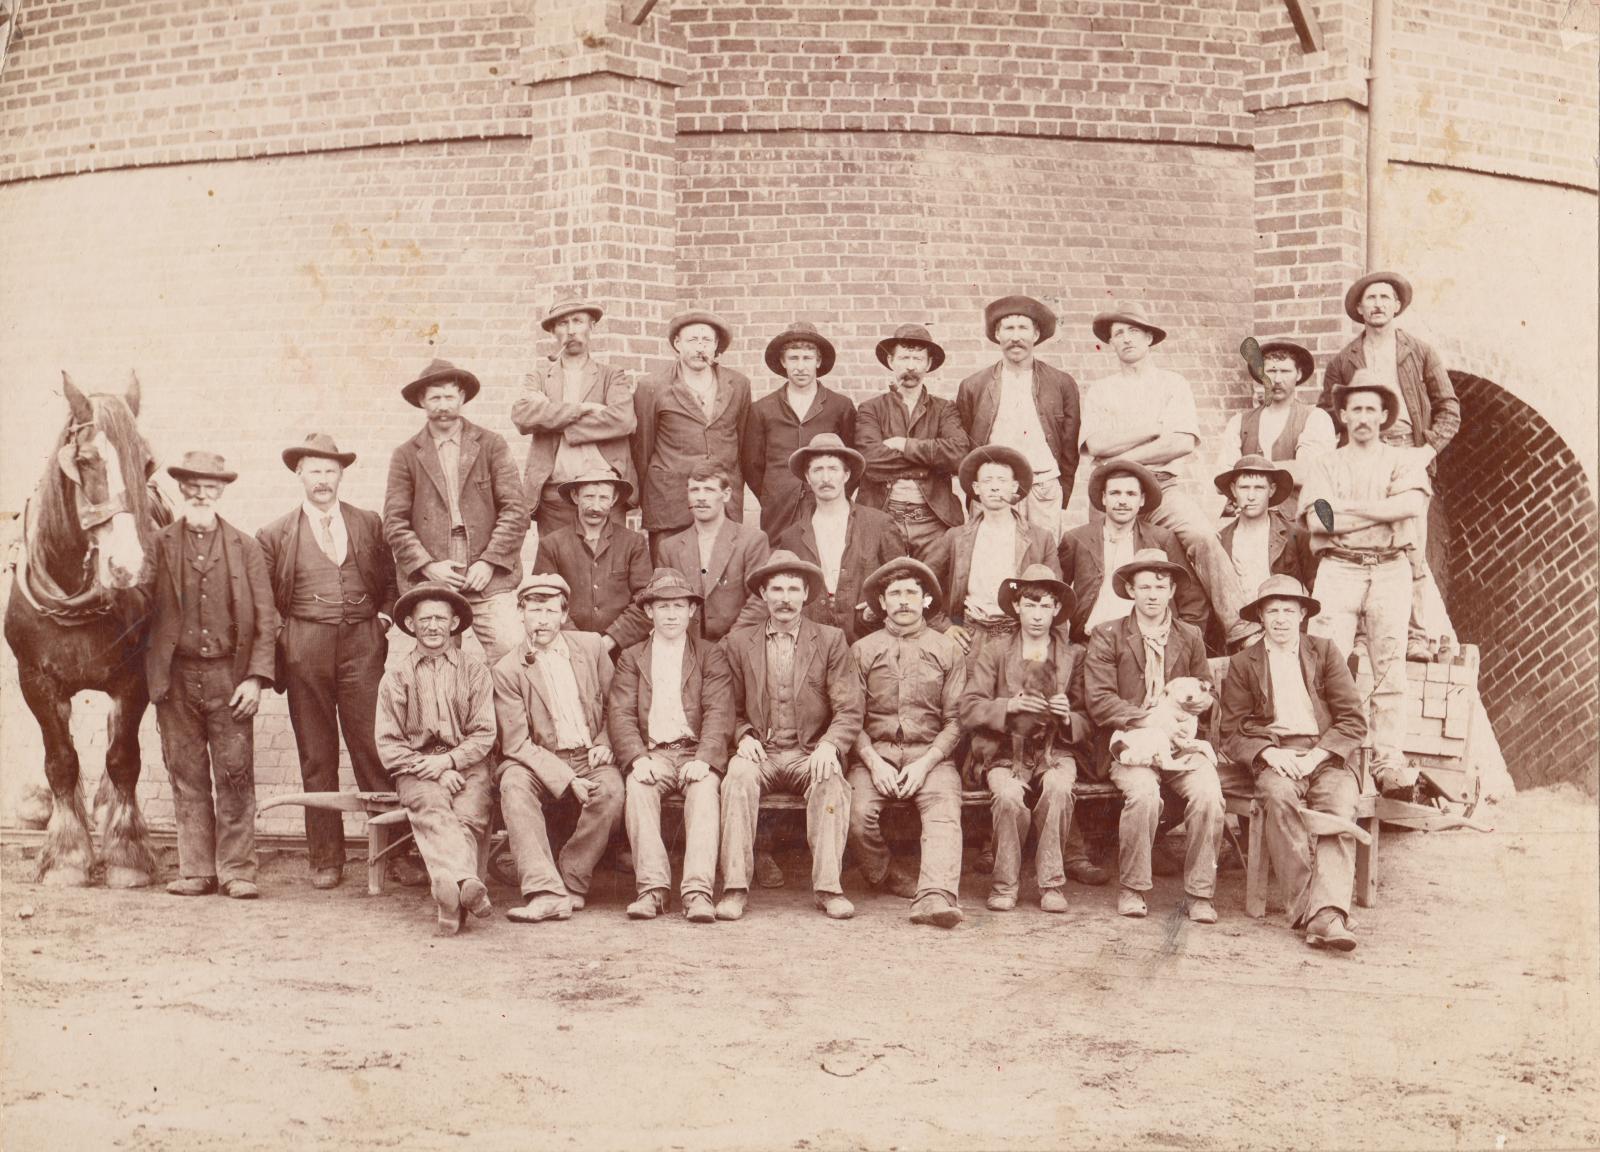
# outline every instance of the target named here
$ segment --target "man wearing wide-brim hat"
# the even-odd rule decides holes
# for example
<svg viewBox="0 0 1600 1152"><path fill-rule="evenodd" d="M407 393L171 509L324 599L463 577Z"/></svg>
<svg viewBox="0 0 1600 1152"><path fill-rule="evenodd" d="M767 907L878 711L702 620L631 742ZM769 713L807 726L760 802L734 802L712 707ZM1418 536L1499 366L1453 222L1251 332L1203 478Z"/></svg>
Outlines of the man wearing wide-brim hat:
<svg viewBox="0 0 1600 1152"><path fill-rule="evenodd" d="M722 643L731 671L735 709L735 751L722 784L722 866L724 893L715 910L718 919L737 920L745 915L754 865L756 831L761 795L767 791L801 794L806 797L806 834L812 857L811 885L817 907L832 919L851 919L855 907L844 897L839 875L849 827L850 792L845 775L846 761L862 725L863 698L842 631L805 617L805 604L823 592L823 573L816 565L780 549L747 576L747 590L762 597L769 617L762 624L732 632Z"/></svg>
<svg viewBox="0 0 1600 1152"><path fill-rule="evenodd" d="M306 792L338 791L341 729L358 789L387 792L391 786L373 737L379 687L388 650L387 635L396 597L395 563L378 514L338 499L344 470L356 462L356 453L340 451L332 436L318 432L281 452L283 461L302 486L301 503L256 533L269 571L282 627L276 645L276 687L285 693ZM305 808L307 848L314 887L332 888L342 881L345 851L342 813ZM396 861L391 868L402 881L420 879L409 862Z"/></svg>
<svg viewBox="0 0 1600 1152"><path fill-rule="evenodd" d="M692 520L685 489L690 472L707 463L721 467L738 487L726 508L726 516L737 522L743 519L743 485L739 457L751 406L750 380L721 361L733 337L727 321L704 309L693 309L673 315L665 331L674 359L638 382L633 398L636 425L631 448L639 483L643 528L649 534L653 551L664 538L689 526Z"/></svg>
<svg viewBox="0 0 1600 1152"><path fill-rule="evenodd" d="M474 607L472 629L490 663L520 639L521 631L512 594L522 575L521 551L529 523L521 482L504 438L462 417L461 408L481 390L477 377L445 360L436 358L421 375L401 389L404 399L427 414L423 429L395 449L391 457L383 510L384 533L394 556L401 590L424 581L442 582L463 594Z"/></svg>
<svg viewBox="0 0 1600 1152"><path fill-rule="evenodd" d="M783 385L752 403L741 449L741 467L745 481L761 505L761 527L776 548L784 532L799 519L806 492L805 483L789 468L793 453L821 435L832 434L848 445L855 443L856 407L846 396L819 383L833 370L837 355L834 346L810 322L796 321L768 342L763 358L770 371L786 380Z"/></svg>
<svg viewBox="0 0 1600 1152"><path fill-rule="evenodd" d="M1201 631L1177 618L1172 609L1175 587L1191 577L1186 568L1159 549L1142 550L1113 573L1118 594L1133 600L1134 611L1125 618L1101 624L1092 631L1084 664L1085 710L1095 726L1095 752L1124 798L1119 825L1119 914L1140 919L1147 914L1146 894L1152 887L1152 855L1165 797L1181 804L1187 848L1183 868L1186 914L1193 923L1214 923L1217 917L1213 901L1218 854L1224 821L1224 801L1214 757L1195 748L1175 757L1175 769L1122 764L1111 755L1110 740L1114 730L1142 727L1174 678L1192 677L1209 685L1211 680Z"/></svg>
<svg viewBox="0 0 1600 1152"><path fill-rule="evenodd" d="M1220 543L1213 522L1184 490L1200 440L1199 420L1191 385L1182 375L1159 366L1151 353L1168 335L1140 305L1132 304L1096 315L1091 325L1097 339L1112 350L1118 362L1114 372L1090 383L1084 406L1083 445L1097 467L1114 462L1132 462L1151 471L1163 492L1160 505L1147 511L1150 522L1175 534L1230 643L1250 631L1240 627L1238 610L1245 597L1238 576Z"/></svg>
<svg viewBox="0 0 1600 1152"><path fill-rule="evenodd" d="M576 521L540 539L533 571L559 573L569 585L568 628L603 636L607 652L613 656L644 639L650 624L635 599L650 580L651 568L647 539L614 518L614 510L627 504L633 486L608 468L585 472L560 484L561 497L579 509Z"/></svg>
<svg viewBox="0 0 1600 1152"><path fill-rule="evenodd" d="M1285 497L1295 486L1294 474L1259 454L1241 456L1230 468L1218 474L1213 481L1218 492L1227 497L1237 516L1223 527L1219 536L1246 587L1258 587L1269 575L1280 574L1305 582L1315 570L1308 538L1290 517Z"/></svg>
<svg viewBox="0 0 1600 1152"><path fill-rule="evenodd" d="M927 619L941 609L942 591L933 570L911 557L900 557L884 564L868 576L862 592L884 625L856 642L850 653L864 701L864 720L854 745L851 770L850 845L863 877L872 888L888 887L892 894L911 899L911 922L951 929L964 919L958 903L962 847L960 774L952 758L960 734L959 704L965 684L965 657L958 643L930 627ZM909 800L918 808L921 826L920 865L915 877L894 861L880 822L885 805L897 800Z"/></svg>
<svg viewBox="0 0 1600 1152"><path fill-rule="evenodd" d="M635 472L629 439L636 427L632 385L626 371L593 358L590 347L604 310L597 304L580 298L559 299L539 322L556 340L558 351L524 376L522 393L512 406L511 418L518 431L529 438L524 477L526 502L542 536L574 523L574 506L560 495L560 485L579 475L607 468L631 482ZM627 508L620 504L613 514L620 523Z"/></svg>
<svg viewBox="0 0 1600 1152"><path fill-rule="evenodd" d="M1325 369L1319 405L1333 415L1337 424L1340 405L1337 394L1362 370L1396 391L1396 415L1382 431L1383 443L1397 447L1412 446L1425 459L1430 479L1437 476L1437 459L1459 430L1462 410L1439 352L1395 323L1412 302L1413 288L1405 277L1393 271L1376 271L1360 278L1346 291L1345 313L1364 330L1338 352ZM1431 505L1431 492L1410 531L1415 543L1411 558L1413 585L1408 634L1408 658L1427 660L1433 655L1423 614L1426 600L1428 516ZM1341 428L1341 444L1348 439L1348 428Z"/></svg>
<svg viewBox="0 0 1600 1152"><path fill-rule="evenodd" d="M1241 614L1264 627L1263 639L1232 656L1222 692L1220 725L1221 751L1229 761L1247 767L1254 777L1256 795L1262 806L1267 854L1286 894L1291 929L1303 930L1308 945L1349 952L1357 943L1347 924L1354 881L1355 837L1344 831L1313 835L1300 811L1302 807L1352 822L1360 792L1356 761L1367 732L1362 705L1343 653L1328 639L1302 633L1308 619L1320 613L1321 606L1292 575L1273 575L1260 584L1256 597Z"/></svg>
<svg viewBox="0 0 1600 1152"><path fill-rule="evenodd" d="M1218 458L1223 463L1237 456L1264 456L1291 475L1291 483L1273 502L1284 502L1287 516L1294 516L1302 462L1336 447L1337 436L1329 413L1298 398L1298 388L1305 386L1315 371L1315 360L1309 349L1291 340L1279 338L1257 345L1252 338L1240 346L1251 379L1262 387L1262 401L1253 408L1231 416L1222 433ZM1255 585L1247 579L1246 588Z"/></svg>
<svg viewBox="0 0 1600 1152"><path fill-rule="evenodd" d="M163 757L172 784L177 833L179 876L166 886L174 895L197 896L219 891L236 900L257 898L256 871L253 719L258 711L262 687L274 681L274 645L280 626L267 567L257 542L217 515L215 505L237 476L218 453L191 450L167 470L178 483L181 500L178 518L158 531L152 544L155 561L145 673L150 699L155 703Z"/></svg>
<svg viewBox="0 0 1600 1152"><path fill-rule="evenodd" d="M1375 777L1381 789L1405 794L1415 785L1416 773L1402 750L1405 728L1405 663L1412 590L1413 521L1422 514L1432 489L1425 458L1411 448L1385 444L1381 434L1397 420L1403 400L1393 387L1363 368L1334 392L1336 412L1349 440L1343 446L1312 461L1303 483L1300 519L1317 560L1314 594L1322 609L1311 624L1314 634L1332 639L1342 653L1351 653L1358 632L1365 637L1375 683L1369 701Z"/></svg>
<svg viewBox="0 0 1600 1152"><path fill-rule="evenodd" d="M965 521L951 482L970 446L953 402L929 394L925 379L945 362L944 350L921 324L903 324L875 346L876 358L890 374L887 390L861 404L856 416L856 445L866 461L865 476L857 496L858 503L885 511L900 527L912 556L926 560L946 531Z"/></svg>
<svg viewBox="0 0 1600 1152"><path fill-rule="evenodd" d="M1070 497L1078 465L1080 433L1080 398L1076 381L1070 374L1036 358L1034 349L1054 336L1057 316L1043 301L1024 295L1009 295L988 302L984 311L985 337L1001 349L999 361L964 378L959 385L956 406L970 446L998 444L1017 450L1027 461L1033 474L1028 500L1018 507L1024 517L1045 530L1053 543L1060 537L1062 512Z"/></svg>

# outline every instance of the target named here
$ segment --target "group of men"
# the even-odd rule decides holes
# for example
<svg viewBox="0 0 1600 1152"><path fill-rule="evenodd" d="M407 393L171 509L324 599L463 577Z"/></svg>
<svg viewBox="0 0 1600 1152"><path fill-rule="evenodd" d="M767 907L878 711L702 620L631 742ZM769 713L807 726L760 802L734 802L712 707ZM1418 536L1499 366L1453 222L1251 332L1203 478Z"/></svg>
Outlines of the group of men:
<svg viewBox="0 0 1600 1152"><path fill-rule="evenodd" d="M336 790L341 732L360 788L396 790L408 811L444 932L492 911L477 860L497 796L520 881L512 921L564 920L583 907L599 860L619 823L625 823L639 891L627 914L652 919L668 906L671 871L661 833L661 798L682 793L686 844L679 901L690 922L741 919L763 867L755 825L763 792L803 793L816 905L831 919L854 915L839 880L847 845L868 885L909 897L912 921L947 927L960 922L962 770L992 798L992 910L1015 908L1030 824L1040 907L1067 910L1066 881L1105 883L1074 820L1073 784L1109 779L1124 797L1118 835L1119 912L1143 917L1165 795L1183 815L1186 915L1209 924L1224 809L1215 753L1191 746L1166 767L1119 763L1110 736L1148 721L1174 677L1208 680L1207 645L1234 653L1222 700L1222 754L1251 773L1268 812L1268 845L1309 943L1349 949L1350 836L1310 837L1292 815L1301 804L1348 816L1368 721L1345 661L1359 629L1371 654L1374 773L1383 787L1408 787L1401 703L1414 582L1420 578L1431 472L1460 419L1447 374L1431 348L1393 326L1413 292L1398 273L1374 273L1351 286L1345 309L1364 331L1328 364L1320 408L1297 399L1316 367L1310 351L1286 339L1244 349L1264 401L1229 424L1218 488L1236 515L1220 532L1183 489L1202 440L1192 388L1152 354L1168 333L1138 306L1096 315L1090 327L1119 363L1081 398L1074 377L1035 358L1057 319L1041 300L1010 295L985 307L985 331L1001 359L961 381L953 403L927 391L946 353L922 325L903 325L875 345L889 387L859 406L824 384L838 352L814 326L797 322L767 343L764 360L781 385L753 402L748 379L722 363L733 332L704 310L677 315L666 328L674 362L636 384L591 353L600 306L566 300L541 321L559 347L526 381L510 416L529 444L521 475L504 438L461 416L481 385L470 372L439 359L400 390L426 424L392 453L382 516L338 500L341 478L356 459L320 432L282 454L302 486L302 503L249 539L214 513L232 473L215 453L191 452L173 467L183 514L161 537L148 675L178 809L180 873L170 892L256 897L251 727L263 684L286 691L306 788ZM340 883L345 838L337 814L307 812L313 884ZM921 862L916 872L892 859L880 818L899 799L921 813ZM1081 452L1090 458L1088 524L1062 530ZM557 856L545 810L571 801L577 822ZM1037 754L1010 740L1021 716L1055 734ZM385 673L389 623L416 641ZM760 526L743 523L743 485L761 502ZM538 558L525 576L520 555L531 519ZM470 628L486 659L459 646ZM636 504L646 536L625 525Z"/></svg>

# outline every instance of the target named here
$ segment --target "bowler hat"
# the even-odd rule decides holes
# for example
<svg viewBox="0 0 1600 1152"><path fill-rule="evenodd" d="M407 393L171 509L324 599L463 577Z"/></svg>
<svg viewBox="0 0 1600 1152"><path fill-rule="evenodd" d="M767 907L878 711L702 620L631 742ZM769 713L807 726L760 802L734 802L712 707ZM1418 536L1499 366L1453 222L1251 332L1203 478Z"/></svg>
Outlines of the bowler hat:
<svg viewBox="0 0 1600 1152"><path fill-rule="evenodd" d="M768 342L764 354L765 363L776 376L788 376L781 359L783 350L789 343L802 342L812 344L818 349L819 363L816 375L819 379L830 373L836 361L836 351L834 345L821 335L814 324L804 321L796 321L777 336Z"/></svg>
<svg viewBox="0 0 1600 1152"><path fill-rule="evenodd" d="M581 299L570 298L559 301L552 305L540 322L542 328L548 332L552 332L556 324L567 316L582 312L588 313L597 324L603 316L603 310L600 306Z"/></svg>
<svg viewBox="0 0 1600 1152"><path fill-rule="evenodd" d="M1357 370L1348 381L1334 388L1333 399L1335 410L1341 410L1349 394L1359 391L1371 391L1379 394L1385 411L1385 417L1380 430L1386 430L1394 424L1399 416L1401 397L1394 387L1379 378L1367 368Z"/></svg>
<svg viewBox="0 0 1600 1152"><path fill-rule="evenodd" d="M1057 600L1057 608L1053 623L1058 624L1070 617L1076 608L1075 596L1069 585L1057 577L1047 565L1035 563L1026 567L1020 576L1002 580L997 597L999 607L1004 614L1014 619L1018 618L1017 600L1025 592L1031 590L1046 591Z"/></svg>
<svg viewBox="0 0 1600 1152"><path fill-rule="evenodd" d="M1125 323L1142 329L1151 335L1151 347L1160 344L1167 337L1167 331L1152 321L1141 304L1123 304L1119 309L1100 313L1093 318L1091 325L1093 333L1102 344L1110 343L1112 326L1117 323Z"/></svg>
<svg viewBox="0 0 1600 1152"><path fill-rule="evenodd" d="M1131 476L1137 480L1144 494L1144 504L1140 514L1147 516L1160 506L1162 499L1162 491L1158 480L1150 470L1131 460L1113 460L1096 468L1091 474L1088 486L1088 497L1092 508L1097 511L1104 512L1104 493L1107 481L1118 476Z"/></svg>
<svg viewBox="0 0 1600 1152"><path fill-rule="evenodd" d="M1033 321L1039 333L1036 343L1042 344L1054 335L1057 325L1057 319L1052 309L1042 301L1025 295L1010 295L991 301L985 308L985 333L990 341L998 343L995 332L1001 320L1014 315L1026 316Z"/></svg>
<svg viewBox="0 0 1600 1152"><path fill-rule="evenodd" d="M1027 459L1018 451L1005 445L987 444L974 448L963 458L958 471L959 484L970 502L975 499L973 492L978 470L986 463L999 463L1010 467L1018 485L1017 500L1027 497L1033 483L1033 471Z"/></svg>
<svg viewBox="0 0 1600 1152"><path fill-rule="evenodd" d="M1261 624L1260 611L1269 599L1292 599L1300 602L1306 610L1306 621L1320 613L1321 603L1309 595L1300 581L1287 574L1272 574L1258 586L1256 598L1241 608L1239 614L1242 619Z"/></svg>
<svg viewBox="0 0 1600 1152"><path fill-rule="evenodd" d="M936 371L947 358L944 349L932 339L927 328L919 324L904 324L897 327L893 335L878 342L875 349L876 358L887 369L890 365L890 358L897 345L908 344L926 349L930 357L929 372Z"/></svg>
<svg viewBox="0 0 1600 1152"><path fill-rule="evenodd" d="M824 455L837 457L844 461L849 472L849 484L853 486L859 483L865 469L865 459L859 452L845 444L837 434L832 432L815 435L808 444L797 449L789 455L788 468L797 478L804 479L807 467L814 457Z"/></svg>
<svg viewBox="0 0 1600 1152"><path fill-rule="evenodd" d="M326 433L313 433L308 436L303 444L289 447L281 453L284 464L292 471L296 470L300 461L306 456L332 460L347 468L353 464L358 457L352 452L340 452L334 440Z"/></svg>
<svg viewBox="0 0 1600 1152"><path fill-rule="evenodd" d="M522 580L515 592L515 601L520 605L526 595L538 595L542 597L560 594L570 598L571 590L566 580L559 573L543 572L529 572Z"/></svg>
<svg viewBox="0 0 1600 1152"><path fill-rule="evenodd" d="M472 400L480 390L480 382L472 373L457 367L447 360L435 358L420 376L401 388L403 398L415 407L422 407L422 396L430 385L454 383L463 391L463 402Z"/></svg>
<svg viewBox="0 0 1600 1152"><path fill-rule="evenodd" d="M414 629L410 626L408 618L419 603L430 600L448 603L457 618L456 626L452 630L452 635L461 633L471 624L473 617L472 605L460 593L447 585L439 582L423 582L411 588L396 600L393 609L393 618L404 633L415 636Z"/></svg>
<svg viewBox="0 0 1600 1152"><path fill-rule="evenodd" d="M226 468L224 457L217 453L202 451L189 451L184 454L180 463L168 466L167 471L177 481L207 480L230 483L237 479L237 473Z"/></svg>
<svg viewBox="0 0 1600 1152"><path fill-rule="evenodd" d="M1265 384L1264 368L1258 367L1266 357L1275 353L1289 355L1293 360L1298 372L1297 386L1305 383L1315 373L1315 359L1311 351L1296 342L1285 339L1275 339L1258 346L1259 357L1254 359L1246 356L1246 362L1251 376L1259 383Z"/></svg>
<svg viewBox="0 0 1600 1152"><path fill-rule="evenodd" d="M901 579L912 579L917 581L927 595L932 598L932 604L926 610L928 614L936 614L940 611L943 600L943 591L937 576L929 566L911 557L899 557L886 562L868 576L862 585L862 598L875 615L881 613L879 602L883 593L890 584Z"/></svg>
<svg viewBox="0 0 1600 1152"><path fill-rule="evenodd" d="M667 338L670 345L684 327L697 324L705 325L712 328L716 337L716 354L720 356L731 343L731 330L727 323L708 311L700 310L691 310L674 315L668 323Z"/></svg>
<svg viewBox="0 0 1600 1152"><path fill-rule="evenodd" d="M1277 466L1262 454L1241 455L1232 468L1216 476L1214 482L1216 489L1224 496L1231 497L1232 484L1242 474L1255 474L1268 477L1270 485L1269 504L1276 504L1291 494L1294 486L1293 474Z"/></svg>
<svg viewBox="0 0 1600 1152"><path fill-rule="evenodd" d="M1145 571L1166 572L1175 582L1181 578L1188 578L1189 572L1184 566L1172 560L1164 550L1157 548L1138 549L1131 561L1116 569L1113 578L1114 592L1123 599L1132 599L1129 583L1135 574Z"/></svg>
<svg viewBox="0 0 1600 1152"><path fill-rule="evenodd" d="M1345 310L1349 318L1359 323L1363 323L1358 307L1365 292L1372 284L1382 282L1390 284L1395 290L1399 305L1396 315L1403 313L1412 301L1413 291L1411 284L1404 276L1392 271L1378 271L1366 275L1357 280L1346 292L1344 300Z"/></svg>
<svg viewBox="0 0 1600 1152"><path fill-rule="evenodd" d="M650 581L635 595L635 602L641 605L665 599L688 599L697 602L703 601L703 595L692 587L682 573L675 568L667 567L656 567L653 572Z"/></svg>
<svg viewBox="0 0 1600 1152"><path fill-rule="evenodd" d="M585 484L608 483L613 485L617 504L624 504L632 495L633 485L609 468L591 468L578 476L559 484L558 490L562 497L571 503L577 503L577 489Z"/></svg>
<svg viewBox="0 0 1600 1152"><path fill-rule="evenodd" d="M776 575L789 574L801 576L806 586L808 603L822 593L825 587L825 577L821 568L802 559L790 550L780 549L771 553L765 563L748 574L745 581L746 591L757 596L768 579Z"/></svg>

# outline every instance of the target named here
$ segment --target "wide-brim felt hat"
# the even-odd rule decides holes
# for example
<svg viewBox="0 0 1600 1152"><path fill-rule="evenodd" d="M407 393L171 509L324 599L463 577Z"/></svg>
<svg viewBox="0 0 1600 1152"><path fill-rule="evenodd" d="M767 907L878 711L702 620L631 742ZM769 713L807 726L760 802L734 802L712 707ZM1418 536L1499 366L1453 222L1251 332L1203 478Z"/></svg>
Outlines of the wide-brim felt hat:
<svg viewBox="0 0 1600 1152"><path fill-rule="evenodd" d="M1413 297L1413 287L1404 276L1392 271L1378 271L1366 275L1357 280L1346 292L1344 300L1345 311L1350 319L1358 323L1364 323L1357 307L1365 292L1372 284L1381 282L1390 284L1394 289L1398 298L1397 316L1409 307Z"/></svg>
<svg viewBox="0 0 1600 1152"><path fill-rule="evenodd" d="M1257 364L1263 362L1268 355L1276 353L1289 355L1295 363L1298 375L1297 386L1302 385L1315 374L1315 358L1311 351L1298 343L1285 339L1275 339L1259 345L1260 361L1246 357L1247 366L1251 376L1258 383L1265 385L1264 368L1258 369Z"/></svg>
<svg viewBox="0 0 1600 1152"><path fill-rule="evenodd" d="M415 407L422 407L422 395L430 385L456 383L463 392L463 402L470 401L480 392L481 384L477 377L466 370L459 368L447 360L435 358L420 376L402 387L401 392L404 399Z"/></svg>
<svg viewBox="0 0 1600 1152"><path fill-rule="evenodd" d="M716 354L720 356L730 346L732 336L731 329L727 323L712 313L702 310L690 310L673 316L668 324L667 339L670 345L682 329L691 325L702 324L711 327L716 335Z"/></svg>
<svg viewBox="0 0 1600 1152"><path fill-rule="evenodd" d="M1022 593L1031 588L1045 590L1056 598L1058 607L1054 617L1054 623L1059 624L1070 617L1076 609L1076 599L1071 587L1059 578L1046 564L1031 564L1019 576L1001 581L997 599L999 607L1004 614L1014 619L1018 618L1017 602Z"/></svg>
<svg viewBox="0 0 1600 1152"><path fill-rule="evenodd" d="M227 484L235 481L239 475L234 471L226 468L224 456L216 453L201 451L190 451L185 453L179 463L168 466L167 471L177 481L209 480Z"/></svg>
<svg viewBox="0 0 1600 1152"><path fill-rule="evenodd" d="M899 579L915 579L932 599L932 603L926 611L929 616L941 612L944 597L941 584L933 570L927 565L911 557L900 557L886 562L867 577L862 586L862 597L875 614L881 615L880 598L888 585Z"/></svg>
<svg viewBox="0 0 1600 1152"><path fill-rule="evenodd" d="M284 463L292 471L296 470L300 461L306 457L320 458L332 460L347 468L358 459L354 452L340 452L334 440L326 433L313 433L308 436L303 444L284 449L281 455Z"/></svg>
<svg viewBox="0 0 1600 1152"><path fill-rule="evenodd" d="M604 308L591 302L579 299L565 299L552 305L540 322L541 327L548 332L552 332L555 325L563 318L581 312L588 313L596 323L604 316Z"/></svg>
<svg viewBox="0 0 1600 1152"><path fill-rule="evenodd" d="M818 349L819 361L817 375L819 379L829 374L835 365L837 356L835 346L818 332L813 324L802 320L793 323L781 333L768 342L764 354L764 361L774 374L781 377L788 377L782 363L782 350L786 345L796 342L810 343Z"/></svg>
<svg viewBox="0 0 1600 1152"><path fill-rule="evenodd" d="M1125 323L1141 328L1151 335L1151 347L1163 343L1168 332L1152 320L1141 304L1125 304L1115 310L1099 313L1092 319L1091 328L1096 337L1102 344L1110 344L1112 326L1117 323Z"/></svg>
<svg viewBox="0 0 1600 1152"><path fill-rule="evenodd" d="M665 567L656 567L650 580L635 596L635 602L641 605L667 599L687 599L699 603L703 601L703 595L692 587L684 575L677 568Z"/></svg>
<svg viewBox="0 0 1600 1152"><path fill-rule="evenodd" d="M985 334L991 342L998 343L995 333L998 325L1004 318L1014 315L1025 315L1033 321L1039 333L1036 343L1042 344L1054 335L1057 327L1057 319L1053 310L1046 304L1038 299L1023 295L1010 295L991 301L985 308Z"/></svg>
<svg viewBox="0 0 1600 1152"><path fill-rule="evenodd" d="M525 596L531 594L539 594L549 596L559 594L566 596L570 603L571 592L570 585L559 573L549 572L528 572L518 586L514 595L515 602L520 605Z"/></svg>
<svg viewBox="0 0 1600 1152"><path fill-rule="evenodd" d="M898 327L892 336L879 341L875 347L876 358L886 368L890 367L890 356L897 345L907 344L922 347L928 351L930 359L929 372L935 371L944 363L946 356L944 349L933 340L926 327L918 324L906 324Z"/></svg>
<svg viewBox="0 0 1600 1152"><path fill-rule="evenodd" d="M634 485L610 469L593 469L558 485L558 490L562 497L570 503L576 503L576 490L585 484L608 483L615 487L617 504L625 504L631 497Z"/></svg>
<svg viewBox="0 0 1600 1152"><path fill-rule="evenodd" d="M1306 610L1306 621L1319 614L1321 610L1321 603L1306 593L1304 586L1292 576L1285 574L1273 574L1259 585L1256 598L1241 608L1239 614L1242 619L1261 624L1260 611L1270 599L1292 599L1300 602Z"/></svg>
<svg viewBox="0 0 1600 1152"><path fill-rule="evenodd" d="M1264 456L1257 454L1241 456L1232 468L1217 475L1214 481L1217 492L1231 498L1232 483L1242 474L1257 474L1266 476L1271 486L1269 504L1276 504L1291 494L1294 486L1293 474L1278 466Z"/></svg>
<svg viewBox="0 0 1600 1152"><path fill-rule="evenodd" d="M1371 391L1379 394L1385 410L1385 418L1380 430L1386 430L1398 420L1402 398L1394 387L1381 380L1368 369L1363 368L1356 371L1349 381L1333 389L1333 400L1335 411L1342 410L1346 398L1350 393L1360 391Z"/></svg>
<svg viewBox="0 0 1600 1152"><path fill-rule="evenodd" d="M1118 460L1101 465L1092 471L1088 485L1088 500L1095 511L1104 512L1104 493L1107 481L1118 476L1132 476L1138 481L1144 494L1144 504L1140 514L1147 516L1160 506L1162 499L1162 492L1159 481L1151 471L1134 461Z"/></svg>
<svg viewBox="0 0 1600 1152"><path fill-rule="evenodd" d="M1150 548L1137 551L1132 560L1116 569L1113 578L1113 584L1116 595L1124 599L1132 599L1129 582L1133 576L1142 571L1160 571L1171 575L1175 584L1179 579L1188 578L1189 572L1184 566L1174 561L1161 549Z"/></svg>
<svg viewBox="0 0 1600 1152"><path fill-rule="evenodd" d="M807 603L816 598L825 589L825 577L821 568L804 560L791 551L780 549L770 554L766 562L748 574L745 581L746 591L756 596L769 578L780 574L800 575L805 582L807 590Z"/></svg>
<svg viewBox="0 0 1600 1152"><path fill-rule="evenodd" d="M852 487L858 484L865 470L865 460L862 454L844 443L836 433L821 433L814 437L810 442L791 453L788 460L789 470L799 479L804 480L807 467L814 457L825 455L838 457L844 461L849 472L849 483Z"/></svg>
<svg viewBox="0 0 1600 1152"><path fill-rule="evenodd" d="M408 618L417 604L424 601L433 600L448 603L457 617L457 624L452 630L452 635L461 634L473 621L473 608L465 597L447 585L439 582L424 582L413 587L399 597L394 603L393 618L405 634L415 635L413 628L409 626Z"/></svg>
<svg viewBox="0 0 1600 1152"><path fill-rule="evenodd" d="M1001 463L1010 467L1018 484L1018 500L1026 497L1033 486L1033 472L1030 464L1020 452L1005 445L987 444L973 449L963 458L958 471L959 484L969 501L974 500L973 489L978 471L984 463Z"/></svg>

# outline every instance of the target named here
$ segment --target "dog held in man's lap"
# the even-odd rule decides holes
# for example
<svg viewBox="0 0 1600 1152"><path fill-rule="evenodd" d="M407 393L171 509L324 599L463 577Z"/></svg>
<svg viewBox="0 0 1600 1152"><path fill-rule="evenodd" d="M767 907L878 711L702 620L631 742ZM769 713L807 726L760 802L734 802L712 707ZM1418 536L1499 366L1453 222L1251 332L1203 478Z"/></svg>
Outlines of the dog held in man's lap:
<svg viewBox="0 0 1600 1152"><path fill-rule="evenodd" d="M1215 699L1209 684L1195 677L1177 677L1167 683L1161 695L1147 715L1136 727L1114 730L1110 742L1110 751L1117 761L1126 766L1143 766L1165 771L1178 771L1186 767L1179 761L1185 756L1198 753L1214 768L1217 763L1216 751L1209 742L1198 737L1199 718L1212 707Z"/></svg>

